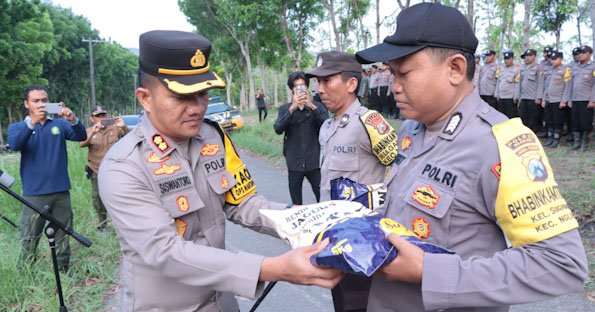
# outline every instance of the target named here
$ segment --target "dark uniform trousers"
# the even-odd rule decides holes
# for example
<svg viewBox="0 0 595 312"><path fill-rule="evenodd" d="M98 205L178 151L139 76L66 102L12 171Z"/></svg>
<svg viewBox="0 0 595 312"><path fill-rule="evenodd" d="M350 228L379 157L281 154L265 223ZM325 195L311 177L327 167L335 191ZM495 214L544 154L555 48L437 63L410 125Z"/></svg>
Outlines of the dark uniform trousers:
<svg viewBox="0 0 595 312"><path fill-rule="evenodd" d="M546 129L550 131L552 130L556 133L561 135L565 112L559 108L560 102L556 102L554 103L548 103L544 109L544 113L546 125Z"/></svg>
<svg viewBox="0 0 595 312"><path fill-rule="evenodd" d="M572 101L571 116L571 122L572 130L576 132L591 132L593 129L593 116L594 108L587 108L589 101Z"/></svg>
<svg viewBox="0 0 595 312"><path fill-rule="evenodd" d="M510 99L500 99L499 102L499 106L498 110L509 118L513 118L518 117L518 111L517 107L512 98Z"/></svg>
<svg viewBox="0 0 595 312"><path fill-rule="evenodd" d="M353 274L347 274L338 285L332 289L332 295L335 312L362 312L366 311L371 283L372 278ZM346 307L350 307L347 310Z"/></svg>
<svg viewBox="0 0 595 312"><path fill-rule="evenodd" d="M316 198L316 202L320 202L320 185L321 179L320 168L319 168L308 171L296 171L288 170L288 177L289 189L291 198L294 205L302 205L302 185L304 177L308 180L311 185L314 194Z"/></svg>
<svg viewBox="0 0 595 312"><path fill-rule="evenodd" d="M536 133L542 130L542 125L540 125L539 113L539 109L541 109L541 106L536 104L534 99L522 99L520 105L520 116L523 123L526 126Z"/></svg>
<svg viewBox="0 0 595 312"><path fill-rule="evenodd" d="M374 109L381 112L381 106L380 100L378 94L378 87L374 88L370 88L370 95L369 104L371 109Z"/></svg>
<svg viewBox="0 0 595 312"><path fill-rule="evenodd" d="M388 88L388 86L380 86L379 88L378 86L379 92L379 101L380 103L378 112L383 113L388 116L389 112L390 112L389 107L389 103L387 94Z"/></svg>

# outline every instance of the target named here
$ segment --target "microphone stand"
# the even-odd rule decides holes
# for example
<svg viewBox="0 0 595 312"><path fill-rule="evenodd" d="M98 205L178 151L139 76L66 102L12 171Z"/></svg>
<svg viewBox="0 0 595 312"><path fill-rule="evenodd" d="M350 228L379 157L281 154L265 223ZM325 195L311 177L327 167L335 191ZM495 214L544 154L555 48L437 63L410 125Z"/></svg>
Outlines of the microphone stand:
<svg viewBox="0 0 595 312"><path fill-rule="evenodd" d="M41 209L35 206L0 182L0 188L13 197L36 212L50 223L46 227L44 232L48 240L51 252L58 295L60 307L59 308L59 312L67 312L67 309L64 303L63 295L56 253L55 238L55 234L57 230L61 230L72 237L86 247L90 247L92 243L91 241L82 235L76 232L69 226L67 226L50 215L48 209Z"/></svg>

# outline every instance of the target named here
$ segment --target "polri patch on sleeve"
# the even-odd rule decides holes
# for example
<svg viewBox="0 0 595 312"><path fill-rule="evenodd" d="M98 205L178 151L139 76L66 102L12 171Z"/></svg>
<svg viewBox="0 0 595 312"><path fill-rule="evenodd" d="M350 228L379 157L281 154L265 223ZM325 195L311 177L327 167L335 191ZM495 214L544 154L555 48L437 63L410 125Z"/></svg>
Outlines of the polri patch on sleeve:
<svg viewBox="0 0 595 312"><path fill-rule="evenodd" d="M175 220L175 227L176 231L180 237L183 237L185 235L187 228L187 223L180 218L176 219Z"/></svg>
<svg viewBox="0 0 595 312"><path fill-rule="evenodd" d="M491 169L492 173L495 175L498 180L500 180L501 166L501 162L497 162L499 163L494 164Z"/></svg>

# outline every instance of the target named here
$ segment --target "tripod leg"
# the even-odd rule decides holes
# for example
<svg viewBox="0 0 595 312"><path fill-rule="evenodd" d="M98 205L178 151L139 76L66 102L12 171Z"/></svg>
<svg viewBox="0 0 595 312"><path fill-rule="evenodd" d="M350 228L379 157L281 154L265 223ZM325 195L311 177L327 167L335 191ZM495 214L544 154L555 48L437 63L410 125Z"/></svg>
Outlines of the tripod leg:
<svg viewBox="0 0 595 312"><path fill-rule="evenodd" d="M48 240L51 252L52 259L56 281L57 291L59 299L59 305L60 303L59 312L67 312L67 309L64 303L63 295L60 277L56 252L55 235L55 230L52 224L53 223L49 223L45 230L45 233Z"/></svg>

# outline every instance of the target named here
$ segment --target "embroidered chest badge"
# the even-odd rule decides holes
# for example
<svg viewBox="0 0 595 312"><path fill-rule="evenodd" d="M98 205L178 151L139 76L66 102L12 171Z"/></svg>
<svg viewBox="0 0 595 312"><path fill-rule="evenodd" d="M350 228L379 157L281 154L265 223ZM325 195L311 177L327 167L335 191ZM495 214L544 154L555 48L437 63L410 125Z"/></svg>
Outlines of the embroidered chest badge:
<svg viewBox="0 0 595 312"><path fill-rule="evenodd" d="M413 231L420 239L424 239L428 237L431 231L430 226L426 219L425 219L421 217L416 217L412 222Z"/></svg>
<svg viewBox="0 0 595 312"><path fill-rule="evenodd" d="M462 119L462 114L459 112L455 113L450 118L445 129L444 129L443 133L451 135L455 132L459 125Z"/></svg>
<svg viewBox="0 0 595 312"><path fill-rule="evenodd" d="M431 186L423 186L415 189L411 197L415 201L421 205L431 209L434 209L439 201L440 197Z"/></svg>
<svg viewBox="0 0 595 312"><path fill-rule="evenodd" d="M223 189L228 189L229 187L229 182L226 176L224 175L222 175L220 185Z"/></svg>
<svg viewBox="0 0 595 312"><path fill-rule="evenodd" d="M407 150L411 147L412 141L412 140L411 136L408 135L404 137L401 142L401 148L403 151Z"/></svg>
<svg viewBox="0 0 595 312"><path fill-rule="evenodd" d="M171 147L170 144L166 141L164 137L158 134L154 134L152 137L152 142L156 147L157 149L163 153L167 151Z"/></svg>
<svg viewBox="0 0 595 312"><path fill-rule="evenodd" d="M183 237L187 229L187 223L184 221L178 218L179 219L175 219L175 227L176 231L180 237Z"/></svg>
<svg viewBox="0 0 595 312"><path fill-rule="evenodd" d="M59 135L60 133L60 131L58 127L57 126L53 126L51 129L51 133L54 135Z"/></svg>
<svg viewBox="0 0 595 312"><path fill-rule="evenodd" d="M176 198L176 201L179 211L183 212L187 212L190 208L189 203L187 196L181 195Z"/></svg>
<svg viewBox="0 0 595 312"><path fill-rule="evenodd" d="M203 156L213 156L217 154L220 150L220 145L218 144L206 144L201 148L200 155Z"/></svg>
<svg viewBox="0 0 595 312"><path fill-rule="evenodd" d="M167 156L163 158L161 158L154 152L152 152L147 159L147 162L150 163L160 163L166 161L170 159L170 156Z"/></svg>
<svg viewBox="0 0 595 312"><path fill-rule="evenodd" d="M177 165L170 165L163 163L159 168L154 170L154 174L157 175L161 175L163 174L170 175L181 169L181 166Z"/></svg>

